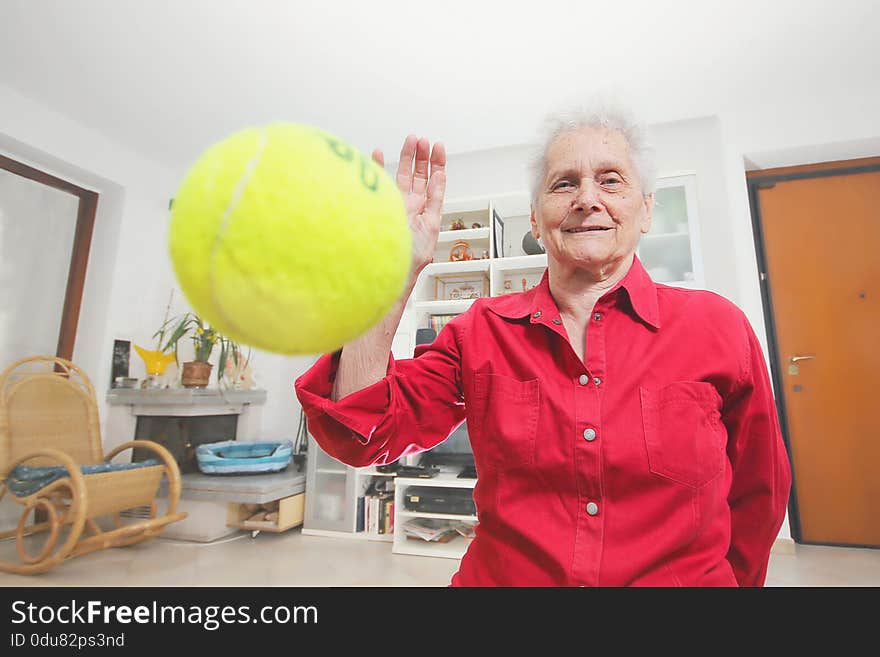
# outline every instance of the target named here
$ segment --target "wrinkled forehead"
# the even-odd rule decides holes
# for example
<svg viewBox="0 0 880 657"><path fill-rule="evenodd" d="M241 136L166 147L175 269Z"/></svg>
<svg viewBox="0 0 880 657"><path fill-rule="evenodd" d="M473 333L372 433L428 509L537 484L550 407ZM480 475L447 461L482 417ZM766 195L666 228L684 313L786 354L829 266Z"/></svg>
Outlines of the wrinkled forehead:
<svg viewBox="0 0 880 657"><path fill-rule="evenodd" d="M546 174L561 170L583 170L618 169L633 170L634 166L629 145L625 137L615 129L586 127L562 133L550 144L546 152Z"/></svg>

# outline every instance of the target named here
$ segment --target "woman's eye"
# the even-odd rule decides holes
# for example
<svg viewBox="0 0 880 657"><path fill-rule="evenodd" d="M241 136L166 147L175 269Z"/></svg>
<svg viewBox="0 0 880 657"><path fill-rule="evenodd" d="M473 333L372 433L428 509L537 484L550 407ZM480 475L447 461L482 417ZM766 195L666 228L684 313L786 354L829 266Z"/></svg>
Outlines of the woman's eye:
<svg viewBox="0 0 880 657"><path fill-rule="evenodd" d="M614 185L621 184L622 180L615 176L609 176L602 179L602 184L609 185Z"/></svg>
<svg viewBox="0 0 880 657"><path fill-rule="evenodd" d="M562 180L564 181L559 181L553 185L552 189L554 190L563 188L567 187L571 187L571 185L570 181Z"/></svg>

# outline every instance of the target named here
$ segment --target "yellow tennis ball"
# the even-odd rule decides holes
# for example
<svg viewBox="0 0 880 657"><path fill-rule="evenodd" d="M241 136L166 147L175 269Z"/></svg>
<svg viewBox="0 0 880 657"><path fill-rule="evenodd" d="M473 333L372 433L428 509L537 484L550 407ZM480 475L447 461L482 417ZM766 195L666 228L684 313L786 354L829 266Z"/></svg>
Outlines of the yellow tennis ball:
<svg viewBox="0 0 880 657"><path fill-rule="evenodd" d="M334 351L376 324L403 293L411 263L411 235L402 196L383 168L340 139L320 129L302 124L280 123L242 130L206 150L189 170L173 199L169 241L173 266L183 292L195 311L221 332L246 345L282 354L312 354Z"/></svg>

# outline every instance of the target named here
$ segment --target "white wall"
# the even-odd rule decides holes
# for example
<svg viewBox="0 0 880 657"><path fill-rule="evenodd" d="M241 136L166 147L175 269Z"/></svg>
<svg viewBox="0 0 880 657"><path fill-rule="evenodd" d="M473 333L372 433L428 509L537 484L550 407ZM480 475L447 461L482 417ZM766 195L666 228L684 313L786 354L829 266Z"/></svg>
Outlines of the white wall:
<svg viewBox="0 0 880 657"><path fill-rule="evenodd" d="M847 94L828 97L789 98L787 102L762 103L760 97L749 99L748 103L722 113L720 117L724 150L724 164L738 283L737 302L748 316L766 348L766 339L745 175L746 169L779 167L880 155L880 86L868 83L861 89L852 89Z"/></svg>

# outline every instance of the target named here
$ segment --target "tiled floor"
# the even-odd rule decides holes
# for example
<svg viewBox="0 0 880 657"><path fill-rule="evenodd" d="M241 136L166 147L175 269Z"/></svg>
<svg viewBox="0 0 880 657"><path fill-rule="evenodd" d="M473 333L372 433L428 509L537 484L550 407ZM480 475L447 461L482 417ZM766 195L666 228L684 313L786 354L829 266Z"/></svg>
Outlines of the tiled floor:
<svg viewBox="0 0 880 657"><path fill-rule="evenodd" d="M46 574L30 577L0 573L0 586L361 586L446 586L458 565L458 560L392 554L390 543L310 536L303 536L298 528L281 534L262 533L253 538L246 532L208 544L195 543L161 538L128 548L104 550L69 561ZM767 586L880 586L880 550L795 545L787 542L775 550L770 559ZM9 559L15 552L14 541L2 541L0 545L0 559Z"/></svg>

